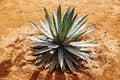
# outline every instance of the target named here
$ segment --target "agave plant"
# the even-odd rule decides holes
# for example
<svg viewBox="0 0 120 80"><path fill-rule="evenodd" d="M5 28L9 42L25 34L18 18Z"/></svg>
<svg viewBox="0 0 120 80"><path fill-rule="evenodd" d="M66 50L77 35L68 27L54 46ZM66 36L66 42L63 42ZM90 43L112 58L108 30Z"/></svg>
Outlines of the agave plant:
<svg viewBox="0 0 120 80"><path fill-rule="evenodd" d="M81 37L84 35L89 32L91 32L94 28L94 26L85 27L86 19L87 15L80 16L78 19L77 16L79 14L74 15L74 8L71 9L70 6L67 10L62 19L61 15L62 16L61 10L61 6L59 6L57 10L53 12L53 21L51 20L49 15L46 9L47 8L44 8L46 20L46 22L45 22L42 20L40 20L40 22L44 29L41 29L38 25L31 21L30 22L40 33L42 35L34 36L27 36L27 38L35 41L31 44L36 48L34 49L36 50L28 55L37 56L35 64L38 66L44 66L45 68L49 68L50 71L53 71L56 67L60 66L58 67L62 70L60 71L64 71L64 69L69 68L69 69L73 74L74 72L74 65L81 67L81 62L79 61L80 59L84 61L88 61L92 62L92 60L88 53L89 49L89 47L93 47L98 45L91 43L95 40L85 40Z"/></svg>

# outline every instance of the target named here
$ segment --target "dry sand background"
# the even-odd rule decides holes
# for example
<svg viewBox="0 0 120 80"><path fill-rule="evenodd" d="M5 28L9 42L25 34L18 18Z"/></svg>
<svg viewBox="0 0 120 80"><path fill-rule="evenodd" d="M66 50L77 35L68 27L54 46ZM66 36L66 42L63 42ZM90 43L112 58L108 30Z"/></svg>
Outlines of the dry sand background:
<svg viewBox="0 0 120 80"><path fill-rule="evenodd" d="M0 0L0 80L120 80L120 0ZM39 33L27 22L30 20L34 21L39 24L39 20L40 18L45 19L44 16L43 8L44 6L48 9L49 13L50 13L58 7L58 4L61 4L62 8L62 10L64 13L69 6L70 6L75 8L76 13L83 14L89 14L88 21L89 24L96 23L96 27L98 28L87 36L93 39L97 39L99 44L101 44L102 45L95 49L96 53L95 55L90 55L94 58L96 65L96 66L89 64L85 65L90 68L83 70L76 70L76 75L71 75L68 71L64 74L63 74L58 71L54 72L53 74L49 74L48 71L43 69L39 70L34 66L33 61L34 57L28 56L27 55L30 51L29 45L30 41L25 39L23 36L24 34L31 35Z"/></svg>

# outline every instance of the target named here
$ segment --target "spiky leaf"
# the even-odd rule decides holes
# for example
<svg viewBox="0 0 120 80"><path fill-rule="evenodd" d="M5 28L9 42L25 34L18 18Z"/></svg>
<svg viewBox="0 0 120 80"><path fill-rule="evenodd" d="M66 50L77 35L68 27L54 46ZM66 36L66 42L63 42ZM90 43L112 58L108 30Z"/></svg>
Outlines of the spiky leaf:
<svg viewBox="0 0 120 80"><path fill-rule="evenodd" d="M74 73L74 69L73 64L67 55L66 53L65 55L64 58L65 56L65 61L68 67L72 73Z"/></svg>
<svg viewBox="0 0 120 80"><path fill-rule="evenodd" d="M64 55L63 49L62 48L58 48L58 59L60 64L61 70L63 67Z"/></svg>
<svg viewBox="0 0 120 80"><path fill-rule="evenodd" d="M39 66L44 65L45 67L50 69L50 72L54 70L56 68L61 68L61 71L64 71L65 68L69 68L69 69L73 74L74 72L74 65L81 67L82 64L80 63L79 59L85 61L89 61L93 62L91 58L87 53L91 51L92 52L94 51L89 49L91 48L89 47L93 47L98 46L92 42L94 42L94 40L84 40L82 37L82 36L91 31L94 30L94 25L87 27L86 28L86 23L87 19L86 19L88 15L85 15L78 18L77 17L78 13L77 15L76 13L74 17L74 11L75 9L69 7L63 16L63 19L62 16L61 7L60 4L57 10L53 12L53 20L51 20L47 10L48 9L44 8L46 21L43 21L41 18L40 22L42 25L44 29L41 29L38 25L31 21L29 22L42 34L39 36L27 36L27 38L34 41L32 44L35 46L36 51L33 52L28 55L37 56L38 56L36 60L36 65ZM80 36L80 40L79 38Z"/></svg>

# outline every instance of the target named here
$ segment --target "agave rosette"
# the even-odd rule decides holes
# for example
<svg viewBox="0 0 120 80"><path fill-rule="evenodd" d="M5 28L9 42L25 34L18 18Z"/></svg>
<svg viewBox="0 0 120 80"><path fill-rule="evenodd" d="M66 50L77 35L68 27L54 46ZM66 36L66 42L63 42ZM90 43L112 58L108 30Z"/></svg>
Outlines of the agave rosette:
<svg viewBox="0 0 120 80"><path fill-rule="evenodd" d="M69 8L68 9L65 14L62 20L61 13L61 6L59 6L57 10L53 12L53 21L51 21L50 17L46 9L47 8L44 8L46 20L46 22L45 22L42 20L40 20L40 22L42 25L44 29L44 30L39 27L38 25L31 21L29 22L43 35L35 36L27 36L27 38L34 41L32 44L36 47L37 47L35 52L30 53L29 55L36 56L38 56L35 63L37 66L44 65L45 67L50 69L50 71L53 71L57 65L58 66L60 67L63 72L67 65L68 69L69 68L72 73L74 73L74 65L81 67L81 64L79 60L77 59L79 58L86 61L92 61L92 60L88 53L89 49L89 47L93 47L98 45L92 43L90 43L95 41L93 40L89 40L77 39L81 36L82 36L87 33L92 31L94 28L94 26L90 26L86 28L85 27L86 19L87 15L83 16L79 16L81 17L77 18L77 14L78 15L77 13L74 17L74 7L73 9Z"/></svg>

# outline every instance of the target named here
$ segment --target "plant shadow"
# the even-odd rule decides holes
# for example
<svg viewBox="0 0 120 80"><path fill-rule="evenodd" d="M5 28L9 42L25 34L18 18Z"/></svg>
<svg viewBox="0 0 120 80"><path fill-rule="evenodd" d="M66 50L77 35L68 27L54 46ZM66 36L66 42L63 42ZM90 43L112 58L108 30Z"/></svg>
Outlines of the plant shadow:
<svg viewBox="0 0 120 80"><path fill-rule="evenodd" d="M37 70L36 69L29 80L37 80L37 78L39 75L39 71Z"/></svg>
<svg viewBox="0 0 120 80"><path fill-rule="evenodd" d="M34 72L29 80L79 80L83 78L81 77L82 78L78 77L80 75L77 74L73 74L69 71L65 71L65 73L61 72L60 69L55 70L57 69L55 69L53 72L45 71L43 67L42 69L41 69L34 71ZM85 69L85 67L81 69L75 69L76 72L81 74L82 76L83 74L85 78L85 76L90 80L94 80L94 79L88 71L84 71L87 69L90 69L86 67ZM46 76L44 76L42 75L46 74ZM44 74L41 74L41 72L44 73Z"/></svg>
<svg viewBox="0 0 120 80"><path fill-rule="evenodd" d="M58 68L54 70L52 71L54 72L48 72L48 74L46 76L45 80L66 80L66 77L64 73Z"/></svg>
<svg viewBox="0 0 120 80"><path fill-rule="evenodd" d="M65 74L58 70L54 70L53 72L48 72L50 71L43 73L47 75L44 77L43 74L39 73L44 71L44 69L40 69L35 71L34 72L29 80L66 80L66 78Z"/></svg>
<svg viewBox="0 0 120 80"><path fill-rule="evenodd" d="M10 70L10 66L11 68L13 64L12 63L10 60L5 60L1 62L0 65L0 77L5 77L9 74Z"/></svg>
<svg viewBox="0 0 120 80"><path fill-rule="evenodd" d="M55 74L54 78L56 79L54 80L66 80L66 78L65 74L60 71L56 71Z"/></svg>
<svg viewBox="0 0 120 80"><path fill-rule="evenodd" d="M76 69L76 73L77 72L81 74L84 75L90 79L88 80L94 80L94 79L90 73L89 71L85 71L91 68L87 67L85 67L81 69Z"/></svg>

